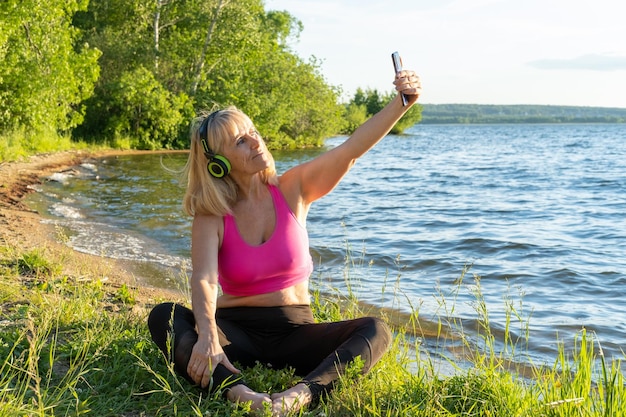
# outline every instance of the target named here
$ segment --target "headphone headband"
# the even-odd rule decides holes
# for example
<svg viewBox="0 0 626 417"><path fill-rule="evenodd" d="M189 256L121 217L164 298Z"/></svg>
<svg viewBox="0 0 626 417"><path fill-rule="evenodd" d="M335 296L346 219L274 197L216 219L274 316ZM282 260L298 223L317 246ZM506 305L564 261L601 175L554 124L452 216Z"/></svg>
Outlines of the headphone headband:
<svg viewBox="0 0 626 417"><path fill-rule="evenodd" d="M198 130L198 132L205 156L208 160L207 167L208 172L215 178L223 178L230 172L231 166L227 158L216 154L208 147L208 125L221 110L216 110L207 116L202 122Z"/></svg>
<svg viewBox="0 0 626 417"><path fill-rule="evenodd" d="M206 116L200 125L198 133L204 148L205 153L214 154L208 146L208 125L216 116L221 110L217 110Z"/></svg>

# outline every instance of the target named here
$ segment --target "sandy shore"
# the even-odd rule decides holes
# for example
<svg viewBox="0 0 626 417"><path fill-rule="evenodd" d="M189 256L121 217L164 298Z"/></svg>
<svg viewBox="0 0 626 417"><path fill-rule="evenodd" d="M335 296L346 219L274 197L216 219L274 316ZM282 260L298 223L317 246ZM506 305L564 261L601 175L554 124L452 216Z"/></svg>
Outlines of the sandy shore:
<svg viewBox="0 0 626 417"><path fill-rule="evenodd" d="M108 156L127 154L132 151L103 151L99 152L77 151L64 152L34 156L24 161L12 162L4 162L0 164L0 245L22 251L32 250L36 248L45 251L46 257L63 265L64 273L85 279L102 280L108 285L118 287L124 284L134 289L138 302L145 305L150 305L162 300L184 301L182 294L162 289L154 288L144 285L139 277L122 262L111 259L76 252L63 243L54 225L42 223L42 217L23 203L23 198L34 190L33 186L43 182L51 174L63 171L90 159Z"/></svg>

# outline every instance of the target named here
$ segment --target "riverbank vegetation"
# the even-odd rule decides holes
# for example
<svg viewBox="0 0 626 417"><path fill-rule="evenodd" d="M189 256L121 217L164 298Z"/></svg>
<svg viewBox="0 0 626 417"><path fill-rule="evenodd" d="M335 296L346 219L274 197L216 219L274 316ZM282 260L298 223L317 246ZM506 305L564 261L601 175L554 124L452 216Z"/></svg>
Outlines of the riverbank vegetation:
<svg viewBox="0 0 626 417"><path fill-rule="evenodd" d="M171 367L151 341L145 323L150 304L142 301L141 290L125 285L113 286L95 272L78 276L64 272L63 261L45 248L23 250L6 244L0 252L0 416L105 415L128 416L248 416L247 404L235 406L224 401L219 394L208 395L175 376ZM350 295L319 287L314 293L314 310L318 320L334 320L375 313L385 318L396 331L392 349L366 377L359 377L359 362L355 362L333 392L316 407L299 414L305 416L536 416L624 416L626 395L620 361L604 357L595 336L582 330L569 342L561 342L561 353L552 365L536 366L511 362L512 357L520 357L525 342L514 337L513 326L524 325L512 304L507 304L509 321L504 332L492 333L476 279L472 286L476 291L476 314L481 327L471 338L452 320L442 315L436 334L425 337L418 310L396 321L392 311L373 311ZM244 371L253 388L262 391L282 390L297 379L290 370L272 370L260 365ZM443 346L453 340L463 348L463 366L458 365L451 355L443 359L453 371L443 376L438 370L439 355L423 347L428 337Z"/></svg>
<svg viewBox="0 0 626 417"><path fill-rule="evenodd" d="M183 0L51 0L45 3L37 0L6 0L0 4L0 161L13 160L26 155L87 146L110 147L118 149L183 149L188 147L189 122L199 113L230 105L238 106L252 118L272 150L321 146L326 138L339 134L349 134L393 97L394 91L358 90L347 103L340 103L341 87L329 85L321 70L321 62L314 57L301 58L290 48L304 29L302 23L286 11L266 10L263 0L211 0L198 2ZM427 104L414 106L394 128L393 133L399 133L423 119L422 123L626 123L626 109L556 106L514 106L459 104Z"/></svg>
<svg viewBox="0 0 626 417"><path fill-rule="evenodd" d="M338 102L341 90L327 82L320 70L320 62L313 57L305 60L294 53L289 45L296 41L303 28L302 23L285 11L265 10L263 0L213 0L205 1L167 0L109 0L105 2L85 0L8 0L0 3L0 138L11 139L16 154L39 149L37 141L30 143L29 138L56 135L60 138L123 149L180 149L188 147L189 122L198 113L230 105L238 106L252 118L272 150L320 146L325 138L349 131L353 126L346 122L346 106ZM10 153L5 146L0 155Z"/></svg>

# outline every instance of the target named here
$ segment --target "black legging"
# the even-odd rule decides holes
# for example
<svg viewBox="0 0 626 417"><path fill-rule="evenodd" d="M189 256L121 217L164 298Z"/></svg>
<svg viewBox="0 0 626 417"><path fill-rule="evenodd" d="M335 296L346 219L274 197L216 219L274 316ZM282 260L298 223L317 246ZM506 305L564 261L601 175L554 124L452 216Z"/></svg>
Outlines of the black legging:
<svg viewBox="0 0 626 417"><path fill-rule="evenodd" d="M377 318L369 317L330 323L315 323L310 307L306 305L281 307L243 307L218 309L216 313L220 345L231 362L237 362L243 367L252 367L258 362L270 365L274 368L294 367L296 375L304 376L302 382L308 385L316 401L323 392L329 390L351 361L359 356L364 362L363 373L367 373L386 351L391 341L391 334L386 324ZM187 367L197 336L193 312L184 306L171 303L163 303L153 308L148 319L148 325L154 342L173 361L176 372L194 384L187 372ZM211 389L226 388L238 384L245 384L241 377L220 364L213 373ZM171 324L173 324L173 349L168 349L168 341L172 332Z"/></svg>

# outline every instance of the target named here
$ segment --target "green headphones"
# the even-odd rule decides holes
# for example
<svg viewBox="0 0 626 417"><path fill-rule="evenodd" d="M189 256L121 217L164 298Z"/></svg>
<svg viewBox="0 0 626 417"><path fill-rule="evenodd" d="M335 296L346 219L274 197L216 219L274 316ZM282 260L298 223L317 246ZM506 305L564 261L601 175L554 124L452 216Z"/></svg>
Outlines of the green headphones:
<svg viewBox="0 0 626 417"><path fill-rule="evenodd" d="M215 178L222 178L229 174L231 169L231 165L227 158L221 155L216 154L208 147L208 124L220 110L217 110L206 117L201 124L199 130L199 134L206 158L208 158L207 169L211 176Z"/></svg>

